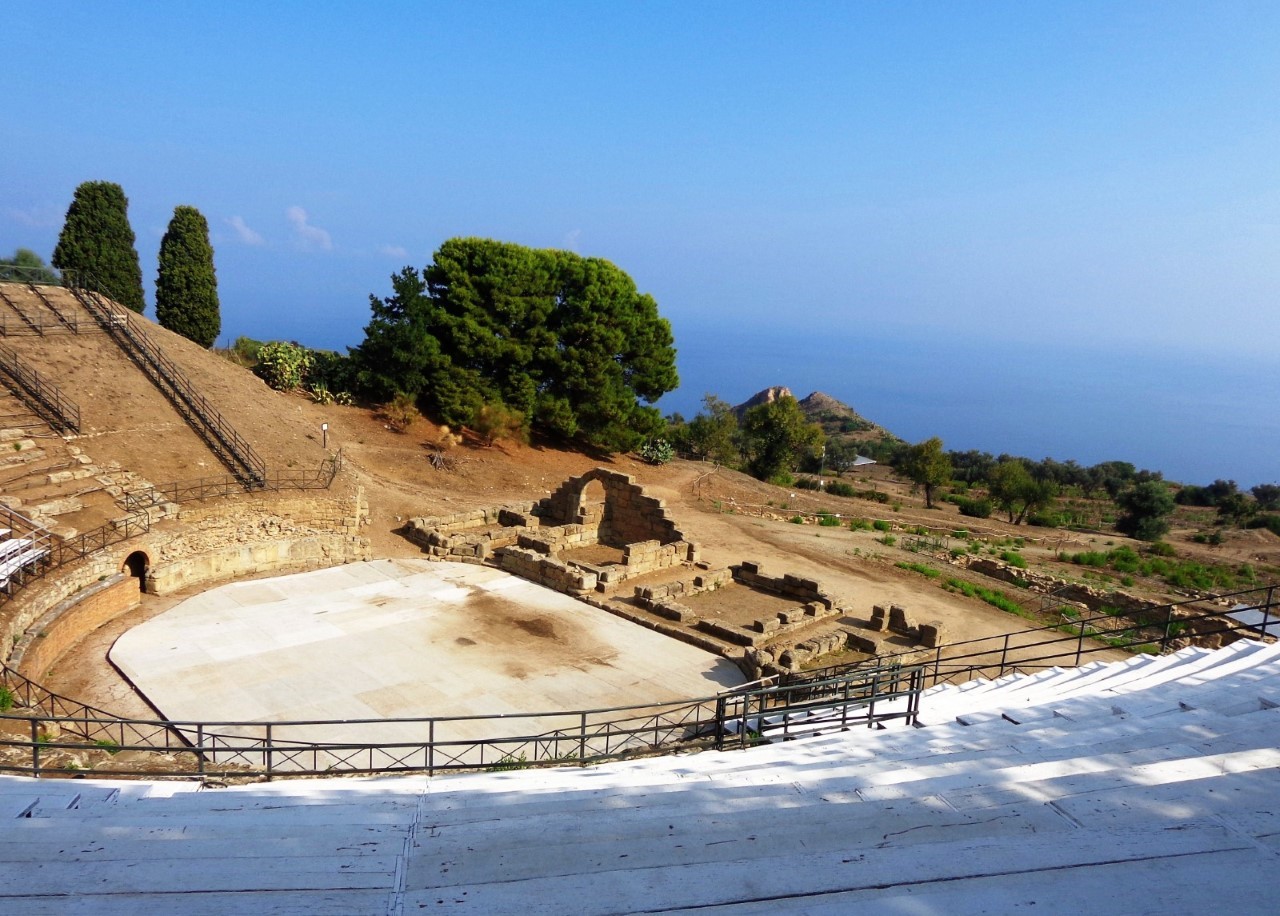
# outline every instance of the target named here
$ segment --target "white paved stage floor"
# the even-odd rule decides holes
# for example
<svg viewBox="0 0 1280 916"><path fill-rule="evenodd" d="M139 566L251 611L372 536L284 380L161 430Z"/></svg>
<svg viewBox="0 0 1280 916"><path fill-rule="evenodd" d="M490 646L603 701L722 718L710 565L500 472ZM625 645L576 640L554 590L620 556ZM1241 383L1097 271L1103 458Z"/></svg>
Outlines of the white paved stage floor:
<svg viewBox="0 0 1280 916"><path fill-rule="evenodd" d="M418 560L376 560L313 572L224 585L192 598L120 636L109 658L168 720L195 722L373 719L523 713L643 704L711 695L745 680L733 663L625 621L569 597L484 566ZM344 733L293 729L292 739L363 742L423 741L421 725L356 726ZM449 730L442 726L435 737L476 738L496 733L495 723L469 723ZM561 722L508 722L504 734L537 734Z"/></svg>

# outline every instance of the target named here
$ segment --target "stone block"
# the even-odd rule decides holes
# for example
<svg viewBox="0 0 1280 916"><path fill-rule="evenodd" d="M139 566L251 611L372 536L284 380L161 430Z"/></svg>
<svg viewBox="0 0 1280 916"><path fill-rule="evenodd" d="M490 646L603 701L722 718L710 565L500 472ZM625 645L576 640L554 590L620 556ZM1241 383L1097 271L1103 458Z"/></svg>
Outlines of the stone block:
<svg viewBox="0 0 1280 916"><path fill-rule="evenodd" d="M914 628L907 616L905 609L897 605L891 605L889 612L889 630L905 635L913 632Z"/></svg>
<svg viewBox="0 0 1280 916"><path fill-rule="evenodd" d="M872 609L872 614L870 620L870 628L874 631L882 632L888 630L888 614L883 606L875 605Z"/></svg>
<svg viewBox="0 0 1280 916"><path fill-rule="evenodd" d="M943 622L934 620L927 623L922 623L919 628L919 638L922 645L928 648L936 648L943 644L945 640L945 634Z"/></svg>

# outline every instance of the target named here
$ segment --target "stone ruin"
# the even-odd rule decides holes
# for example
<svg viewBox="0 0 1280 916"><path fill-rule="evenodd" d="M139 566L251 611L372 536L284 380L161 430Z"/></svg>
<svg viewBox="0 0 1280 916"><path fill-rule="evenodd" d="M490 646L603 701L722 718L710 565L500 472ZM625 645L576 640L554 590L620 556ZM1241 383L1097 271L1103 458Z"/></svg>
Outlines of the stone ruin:
<svg viewBox="0 0 1280 916"><path fill-rule="evenodd" d="M632 476L599 468L565 481L553 494L533 505L484 509L442 517L411 519L404 529L406 536L436 558L491 564L552 589L574 595L611 592L628 579L668 567L697 562L697 549L676 527L662 500L646 495ZM596 563L567 556L573 550L599 545L621 550L619 563Z"/></svg>
<svg viewBox="0 0 1280 916"><path fill-rule="evenodd" d="M402 531L433 558L491 565L549 588L587 600L594 606L738 662L751 679L794 669L829 654L851 651L877 656L883 649L877 633L887 631L926 647L936 646L941 638L940 623L912 624L901 607L875 608L869 623L830 626L831 620L846 614L816 581L789 574L770 576L754 561L713 570L699 559L697 546L684 537L661 500L647 495L631 476L599 468L565 481L549 496L533 504L472 510L445 516L411 518ZM740 624L700 615L681 600L731 583L795 602L793 607ZM694 573L665 583L636 586L629 600L619 598L622 586L630 579L673 567L686 567ZM610 548L617 562L603 562L587 548ZM825 621L829 624L815 633L812 626Z"/></svg>

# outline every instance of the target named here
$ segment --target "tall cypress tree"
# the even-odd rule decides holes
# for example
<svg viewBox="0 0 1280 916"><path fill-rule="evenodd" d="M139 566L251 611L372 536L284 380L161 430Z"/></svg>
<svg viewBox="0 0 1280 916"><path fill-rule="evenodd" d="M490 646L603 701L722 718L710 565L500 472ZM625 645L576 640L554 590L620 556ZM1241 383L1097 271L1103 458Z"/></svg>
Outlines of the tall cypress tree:
<svg viewBox="0 0 1280 916"><path fill-rule="evenodd" d="M206 347L213 346L221 329L220 312L215 271L207 221L196 208L179 204L162 240L159 252L159 267L156 288L156 318L162 326Z"/></svg>
<svg viewBox="0 0 1280 916"><path fill-rule="evenodd" d="M83 183L77 188L52 259L53 266L63 271L69 270L90 277L97 282L101 291L125 307L140 313L145 309L141 270L135 244L135 236L127 217L127 200L120 185L108 182L92 181Z"/></svg>

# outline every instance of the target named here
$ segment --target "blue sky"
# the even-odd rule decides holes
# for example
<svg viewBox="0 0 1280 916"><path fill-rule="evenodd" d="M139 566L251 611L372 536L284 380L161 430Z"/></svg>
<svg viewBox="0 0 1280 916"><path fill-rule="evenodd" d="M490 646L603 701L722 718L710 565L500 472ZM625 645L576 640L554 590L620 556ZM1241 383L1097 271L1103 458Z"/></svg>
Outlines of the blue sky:
<svg viewBox="0 0 1280 916"><path fill-rule="evenodd" d="M226 339L243 334L339 348L360 342L371 293L386 294L389 275L407 263L421 268L444 238L474 234L608 258L627 270L673 323L682 353L785 351L835 366L865 361L859 347L920 345L934 359L999 363L1003 352L1056 351L1245 359L1268 378L1280 367L1280 5L1273 2L599 3L62 3L8 2L0 86L11 105L0 144L0 253L28 246L49 257L76 184L99 178L125 187L150 297L159 240L176 204L196 205L212 225ZM687 386L663 402L691 412L705 389L737 401L768 384L792 384L769 359L686 366ZM852 379L819 386L871 414ZM923 437L948 427L925 414L902 434ZM957 446L1017 451L1005 438ZM1125 457L1122 437L1104 457ZM1027 385L1009 377L1009 398Z"/></svg>

